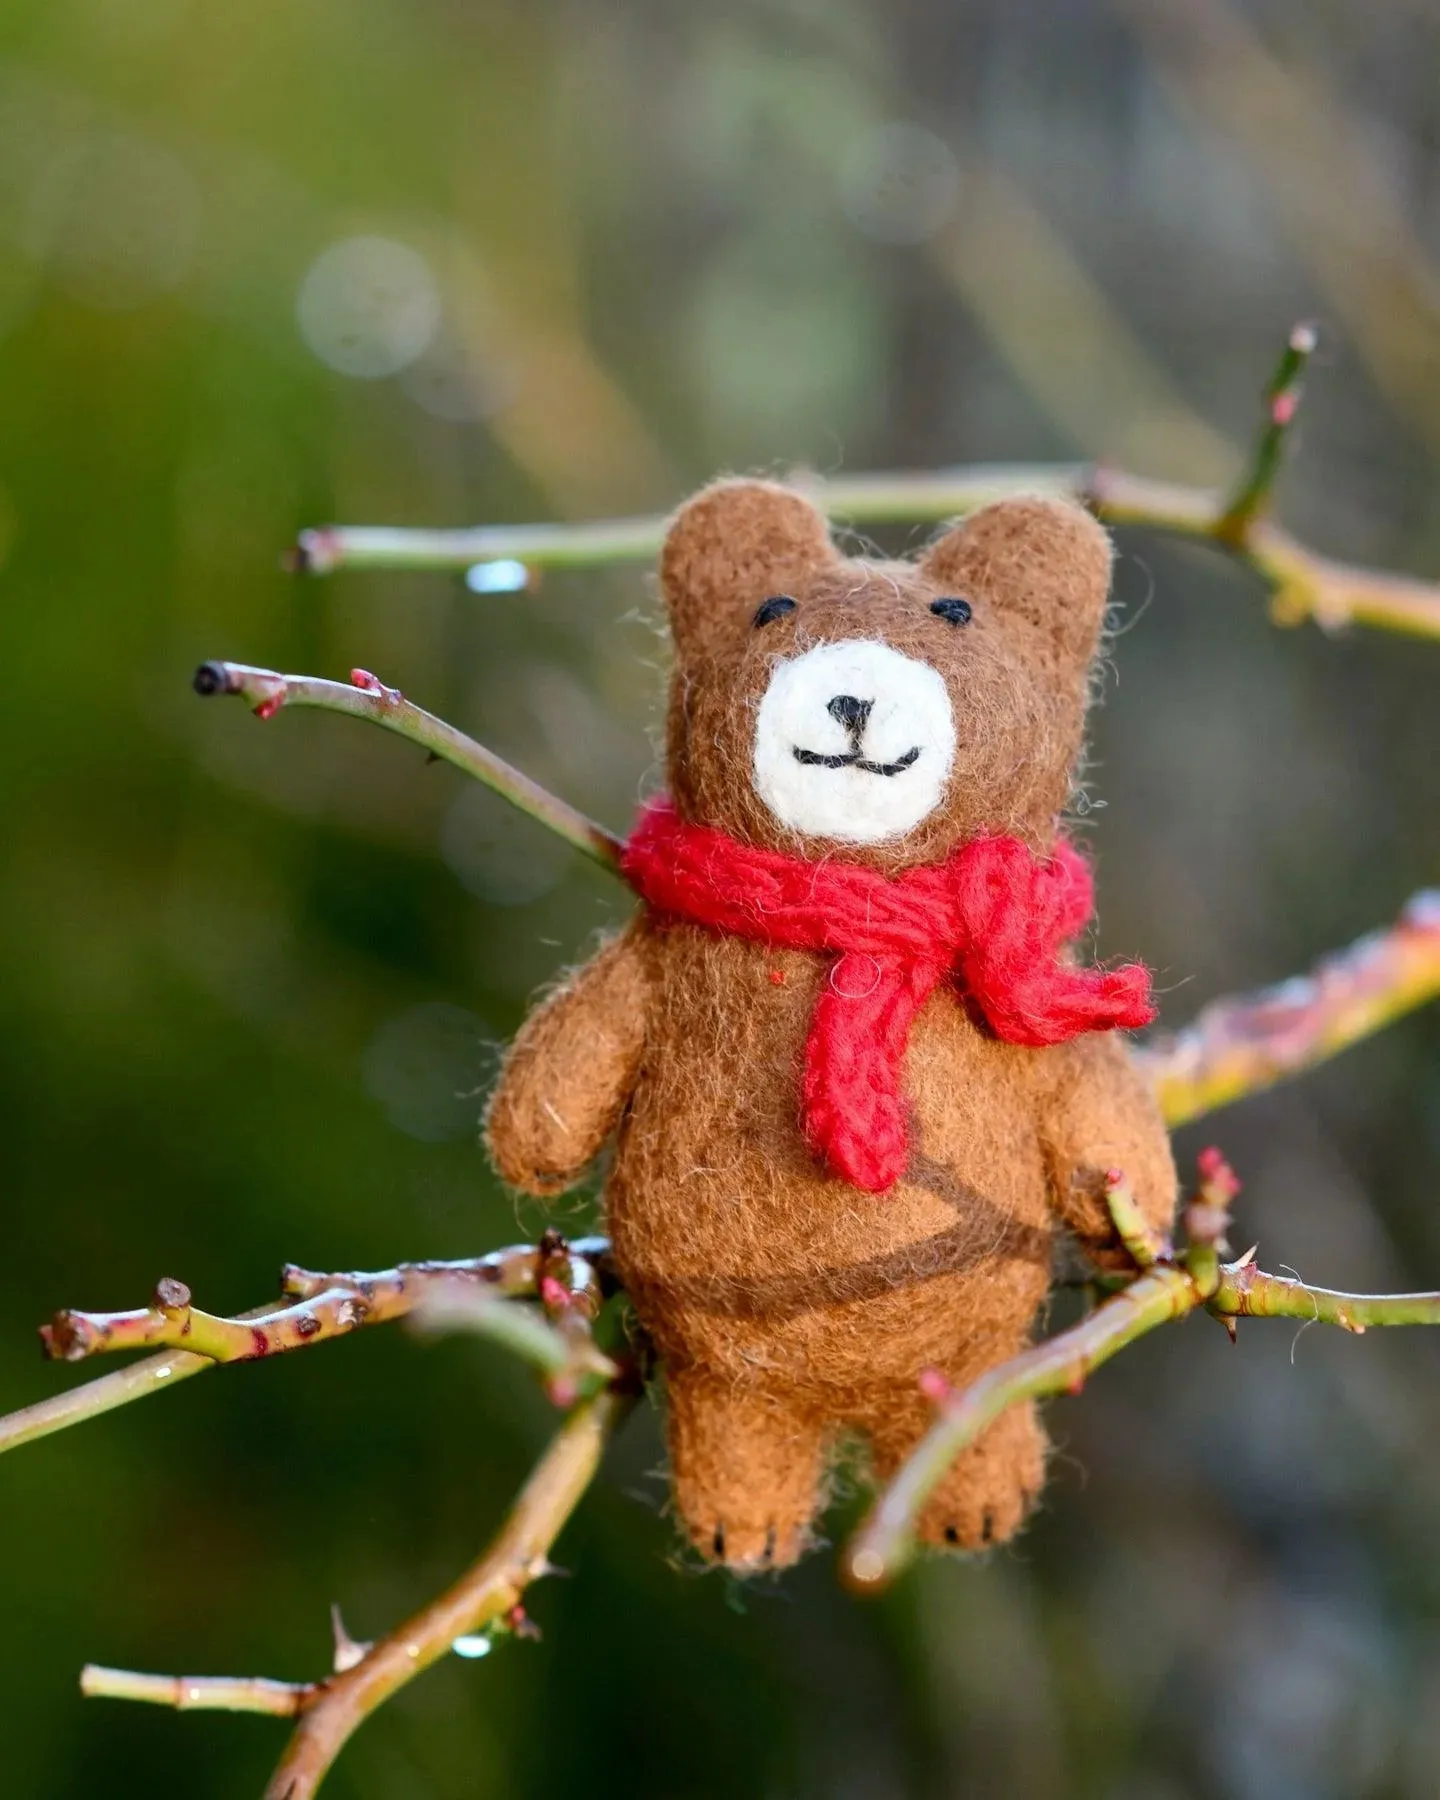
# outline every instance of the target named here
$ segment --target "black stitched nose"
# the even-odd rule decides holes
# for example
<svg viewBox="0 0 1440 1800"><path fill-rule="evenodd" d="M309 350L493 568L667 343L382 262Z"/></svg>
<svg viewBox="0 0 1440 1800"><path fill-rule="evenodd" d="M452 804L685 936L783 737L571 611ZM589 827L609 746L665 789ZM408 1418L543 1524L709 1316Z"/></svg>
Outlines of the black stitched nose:
<svg viewBox="0 0 1440 1800"><path fill-rule="evenodd" d="M862 734L874 702L843 694L833 697L828 703L828 711L849 733L858 738Z"/></svg>

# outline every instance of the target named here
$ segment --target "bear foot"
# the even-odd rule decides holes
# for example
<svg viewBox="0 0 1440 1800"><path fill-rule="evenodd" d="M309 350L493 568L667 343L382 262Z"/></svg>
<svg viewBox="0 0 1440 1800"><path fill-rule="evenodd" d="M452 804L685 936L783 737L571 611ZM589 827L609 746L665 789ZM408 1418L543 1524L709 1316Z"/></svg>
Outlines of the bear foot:
<svg viewBox="0 0 1440 1800"><path fill-rule="evenodd" d="M945 1550L978 1551L997 1546L1012 1538L1034 1510L1044 1484L1047 1441L1033 1403L1011 1408L962 1454L932 1495L917 1522L917 1536L922 1543Z"/></svg>
<svg viewBox="0 0 1440 1800"><path fill-rule="evenodd" d="M675 1509L686 1536L705 1561L745 1575L788 1567L800 1559L812 1543L812 1522L820 1504L824 1426L789 1396L765 1389L688 1376L671 1377L669 1384L669 1435Z"/></svg>
<svg viewBox="0 0 1440 1800"><path fill-rule="evenodd" d="M1034 1404L1028 1403L1008 1409L955 1460L920 1514L915 1532L922 1543L941 1550L978 1551L997 1546L1014 1536L1033 1510L1044 1484L1047 1441ZM933 1411L917 1392L891 1393L878 1397L864 1425L871 1440L875 1478L882 1484L889 1481L933 1422Z"/></svg>

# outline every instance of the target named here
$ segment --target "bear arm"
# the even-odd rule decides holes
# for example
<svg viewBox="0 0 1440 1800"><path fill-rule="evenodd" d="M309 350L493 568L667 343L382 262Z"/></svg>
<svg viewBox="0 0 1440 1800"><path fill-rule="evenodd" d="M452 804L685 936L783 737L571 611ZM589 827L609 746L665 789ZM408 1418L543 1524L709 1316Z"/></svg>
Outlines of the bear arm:
<svg viewBox="0 0 1440 1800"><path fill-rule="evenodd" d="M486 1116L486 1140L495 1169L508 1184L536 1195L555 1194L575 1184L616 1127L638 1077L645 1044L649 978L638 924L632 924L565 979L526 1020L508 1054Z"/></svg>
<svg viewBox="0 0 1440 1800"><path fill-rule="evenodd" d="M1122 1270L1132 1266L1116 1235L1105 1204L1104 1176L1111 1169L1123 1170L1144 1219L1168 1239L1176 1207L1177 1181L1168 1133L1154 1094L1132 1058L1123 1036L1109 1032L1087 1034L1051 1051L1053 1076L1042 1102L1039 1123L1053 1206L1091 1260L1103 1267Z"/></svg>

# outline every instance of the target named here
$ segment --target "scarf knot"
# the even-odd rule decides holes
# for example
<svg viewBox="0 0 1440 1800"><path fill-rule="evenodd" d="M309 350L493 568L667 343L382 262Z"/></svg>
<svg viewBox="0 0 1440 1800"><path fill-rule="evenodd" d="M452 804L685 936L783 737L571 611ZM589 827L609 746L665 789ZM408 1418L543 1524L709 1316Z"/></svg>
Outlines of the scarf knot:
<svg viewBox="0 0 1440 1800"><path fill-rule="evenodd" d="M1081 968L1063 959L1062 950L1088 923L1094 902L1090 868L1081 853L1062 838L1051 855L1040 859L1012 836L983 836L964 845L942 863L912 868L893 878L863 867L794 857L744 845L717 829L685 823L663 796L644 808L620 860L624 876L661 920L677 919L763 944L828 954L832 959L809 1025L801 1080L800 1123L808 1147L836 1174L863 1190L883 1193L904 1175L910 1131L903 1089L904 1057L913 1020L934 989L949 976L999 1039L1031 1047L1053 1045L1088 1031L1146 1026L1154 1018L1148 970L1136 963L1113 969Z"/></svg>

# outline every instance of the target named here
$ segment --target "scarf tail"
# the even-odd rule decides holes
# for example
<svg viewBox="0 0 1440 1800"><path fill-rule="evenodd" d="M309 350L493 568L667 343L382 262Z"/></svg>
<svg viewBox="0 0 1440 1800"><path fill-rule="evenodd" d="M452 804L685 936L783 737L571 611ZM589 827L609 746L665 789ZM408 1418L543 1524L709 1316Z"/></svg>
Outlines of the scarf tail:
<svg viewBox="0 0 1440 1800"><path fill-rule="evenodd" d="M905 1172L909 1148L908 1111L902 1085L906 1049L914 1019L942 974L941 965L852 952L841 955L831 967L815 1006L806 1045L801 1090L801 1123L807 1147L836 1173L865 1191L880 1194L892 1188Z"/></svg>

